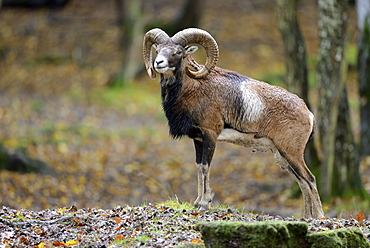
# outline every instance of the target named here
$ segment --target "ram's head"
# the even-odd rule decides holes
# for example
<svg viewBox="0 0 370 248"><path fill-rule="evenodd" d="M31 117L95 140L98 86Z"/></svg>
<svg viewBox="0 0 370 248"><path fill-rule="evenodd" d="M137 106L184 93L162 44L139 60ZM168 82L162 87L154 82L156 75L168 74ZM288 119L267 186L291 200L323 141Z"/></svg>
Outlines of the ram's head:
<svg viewBox="0 0 370 248"><path fill-rule="evenodd" d="M193 53L197 50L197 46L188 46L191 44L198 44L204 47L207 57L205 64L199 71L193 71L186 67L186 73L193 78L201 78L207 75L215 66L219 56L219 52L217 44L213 37L208 32L195 28L189 28L176 33L173 37L169 37L164 31L158 28L156 28L147 32L144 37L143 48L143 56L147 72L153 80L156 76L155 71L163 74L174 75L175 70L180 68L183 60L188 55ZM152 47L154 44L157 54L154 60L152 58Z"/></svg>

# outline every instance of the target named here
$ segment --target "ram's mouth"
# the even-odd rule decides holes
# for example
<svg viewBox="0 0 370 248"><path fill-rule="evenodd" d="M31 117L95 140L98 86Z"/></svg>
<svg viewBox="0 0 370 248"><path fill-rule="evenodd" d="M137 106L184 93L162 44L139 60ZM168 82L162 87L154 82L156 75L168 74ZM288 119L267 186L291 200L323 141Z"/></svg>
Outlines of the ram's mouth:
<svg viewBox="0 0 370 248"><path fill-rule="evenodd" d="M155 69L158 73L162 73L171 72L176 68L174 67L155 67Z"/></svg>

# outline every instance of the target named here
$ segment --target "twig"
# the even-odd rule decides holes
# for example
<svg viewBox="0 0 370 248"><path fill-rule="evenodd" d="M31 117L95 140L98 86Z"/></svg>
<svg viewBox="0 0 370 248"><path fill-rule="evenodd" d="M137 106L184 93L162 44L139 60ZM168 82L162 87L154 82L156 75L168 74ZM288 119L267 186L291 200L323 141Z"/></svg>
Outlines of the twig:
<svg viewBox="0 0 370 248"><path fill-rule="evenodd" d="M50 225L59 222L68 221L72 219L85 219L98 220L94 218L92 218L89 216L63 216L63 217L56 219L48 221L34 220L24 221L20 222L16 221L12 221L7 219L0 218L0 222L9 226L15 227L19 227L35 225Z"/></svg>

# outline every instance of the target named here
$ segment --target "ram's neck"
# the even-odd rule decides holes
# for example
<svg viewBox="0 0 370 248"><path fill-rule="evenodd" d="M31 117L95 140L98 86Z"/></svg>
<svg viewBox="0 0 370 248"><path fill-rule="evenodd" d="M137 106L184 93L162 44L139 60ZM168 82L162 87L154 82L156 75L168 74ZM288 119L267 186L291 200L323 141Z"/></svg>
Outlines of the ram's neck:
<svg viewBox="0 0 370 248"><path fill-rule="evenodd" d="M174 138L180 138L185 135L188 135L190 128L194 126L194 123L186 108L184 110L183 102L180 102L179 99L183 89L182 75L179 72L176 77L168 78L161 77L162 106L168 121L170 135Z"/></svg>
<svg viewBox="0 0 370 248"><path fill-rule="evenodd" d="M162 94L162 101L166 101L164 100L166 99L168 94L171 93L171 96L175 95L177 96L179 91L180 91L182 85L182 81L183 77L181 71L176 68L174 72L174 76L164 75L166 74L160 74L161 78L160 82Z"/></svg>

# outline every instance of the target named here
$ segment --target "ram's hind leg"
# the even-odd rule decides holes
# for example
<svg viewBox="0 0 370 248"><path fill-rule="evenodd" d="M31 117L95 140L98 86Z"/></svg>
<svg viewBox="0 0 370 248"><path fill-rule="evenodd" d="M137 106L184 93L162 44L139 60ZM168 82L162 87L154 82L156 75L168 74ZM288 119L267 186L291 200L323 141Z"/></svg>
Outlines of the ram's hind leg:
<svg viewBox="0 0 370 248"><path fill-rule="evenodd" d="M303 156L298 158L290 155L286 153L280 152L278 150L274 150L274 157L276 162L282 169L286 169L289 173L297 182L302 192L304 200L304 218L320 218L324 217L324 215L319 195L316 186L316 180L314 176L310 171L306 165L304 161Z"/></svg>

